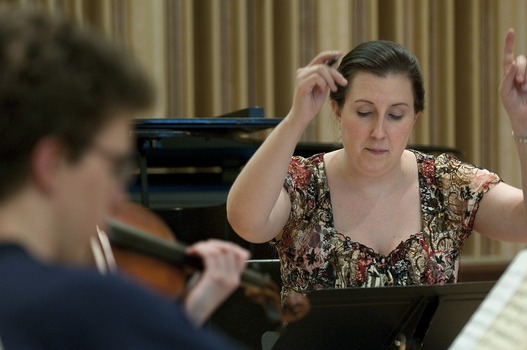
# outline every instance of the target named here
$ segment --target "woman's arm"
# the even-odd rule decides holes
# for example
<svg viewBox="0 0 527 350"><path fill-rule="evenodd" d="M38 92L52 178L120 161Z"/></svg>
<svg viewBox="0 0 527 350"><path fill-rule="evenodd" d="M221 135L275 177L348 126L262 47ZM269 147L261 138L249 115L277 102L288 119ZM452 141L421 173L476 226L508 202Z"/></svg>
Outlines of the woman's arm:
<svg viewBox="0 0 527 350"><path fill-rule="evenodd" d="M509 117L520 163L522 186L523 190L501 183L487 193L482 200L475 221L475 230L485 235L495 239L518 242L527 242L527 207L524 199L527 194L527 82L526 71L527 61L524 55L519 55L515 60L513 51L515 32L510 28L506 35L504 48L502 81L500 87L500 96L504 107Z"/></svg>
<svg viewBox="0 0 527 350"><path fill-rule="evenodd" d="M336 51L328 51L318 54L307 66L297 70L296 85L292 107L288 114L266 139L241 172L234 183L229 193L227 201L227 213L229 222L234 230L242 237L249 241L259 243L266 242L277 236L286 223L291 209L289 197L283 186L288 167L295 148L306 128L318 112L322 104L326 99L330 89L336 91L336 84L344 85L348 83L335 68L325 63L341 53Z"/></svg>

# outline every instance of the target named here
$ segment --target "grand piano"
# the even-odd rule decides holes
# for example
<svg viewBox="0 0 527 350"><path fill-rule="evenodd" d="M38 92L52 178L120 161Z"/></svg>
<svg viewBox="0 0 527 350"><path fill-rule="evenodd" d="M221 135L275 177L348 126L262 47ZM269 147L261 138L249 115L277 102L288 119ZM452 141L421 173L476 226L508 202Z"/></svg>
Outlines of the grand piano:
<svg viewBox="0 0 527 350"><path fill-rule="evenodd" d="M132 200L150 208L164 219L172 229L178 240L189 244L208 238L219 238L236 242L251 250L253 258L269 258L273 255L267 244L261 245L250 244L237 236L227 223L225 202L228 192L239 171L262 142L254 135L278 125L282 118L264 118L263 107L252 107L224 115L220 117L196 118L134 119L132 133L137 142L138 160L138 174L137 179L130 189Z"/></svg>

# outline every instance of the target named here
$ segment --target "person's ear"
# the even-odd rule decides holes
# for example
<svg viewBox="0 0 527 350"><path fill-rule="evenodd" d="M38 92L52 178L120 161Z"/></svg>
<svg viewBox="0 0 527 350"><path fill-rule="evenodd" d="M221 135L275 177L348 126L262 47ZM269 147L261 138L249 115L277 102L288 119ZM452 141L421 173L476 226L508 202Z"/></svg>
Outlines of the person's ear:
<svg viewBox="0 0 527 350"><path fill-rule="evenodd" d="M66 156L64 145L60 140L55 137L48 137L39 141L33 149L31 161L31 173L35 183L38 187L47 192L51 190L57 185L58 173L64 165L66 160L65 156Z"/></svg>
<svg viewBox="0 0 527 350"><path fill-rule="evenodd" d="M332 111L336 117L338 122L340 122L341 116L341 112L337 102L335 100L331 100L330 103L330 107Z"/></svg>

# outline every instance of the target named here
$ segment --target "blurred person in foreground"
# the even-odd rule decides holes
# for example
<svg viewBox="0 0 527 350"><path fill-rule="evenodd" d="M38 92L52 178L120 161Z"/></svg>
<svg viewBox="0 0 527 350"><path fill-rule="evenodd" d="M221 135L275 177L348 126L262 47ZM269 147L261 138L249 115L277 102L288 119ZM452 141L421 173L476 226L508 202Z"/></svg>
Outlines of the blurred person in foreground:
<svg viewBox="0 0 527 350"><path fill-rule="evenodd" d="M124 181L134 149L130 131L130 118L134 113L149 108L153 99L151 85L143 70L130 58L130 54L89 28L81 28L67 19L37 10L3 7L0 12L0 317L0 344L7 349L168 349L175 348L210 349L232 349L238 346L221 334L199 328L222 302L239 286L241 273L249 256L247 251L231 243L213 240L198 243L188 248L188 253L203 258L204 270L199 279L183 300L176 302L163 298L127 279L114 275L102 276L90 265L90 240L97 226L104 228L104 221L126 201Z"/></svg>

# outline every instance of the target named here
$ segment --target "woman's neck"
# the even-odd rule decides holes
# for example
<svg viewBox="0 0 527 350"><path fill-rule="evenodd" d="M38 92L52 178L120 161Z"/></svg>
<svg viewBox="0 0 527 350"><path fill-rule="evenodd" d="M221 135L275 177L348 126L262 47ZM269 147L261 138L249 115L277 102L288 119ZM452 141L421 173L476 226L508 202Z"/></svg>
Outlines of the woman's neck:
<svg viewBox="0 0 527 350"><path fill-rule="evenodd" d="M416 170L409 158L414 156L411 152L403 152L399 162L393 167L382 174L373 177L367 174L362 173L351 166L346 155L345 151L342 149L331 153L325 164L326 168L335 176L347 184L347 188L357 195L366 198L374 198L382 196L386 197L397 193L399 189L403 188L413 180L412 174Z"/></svg>

